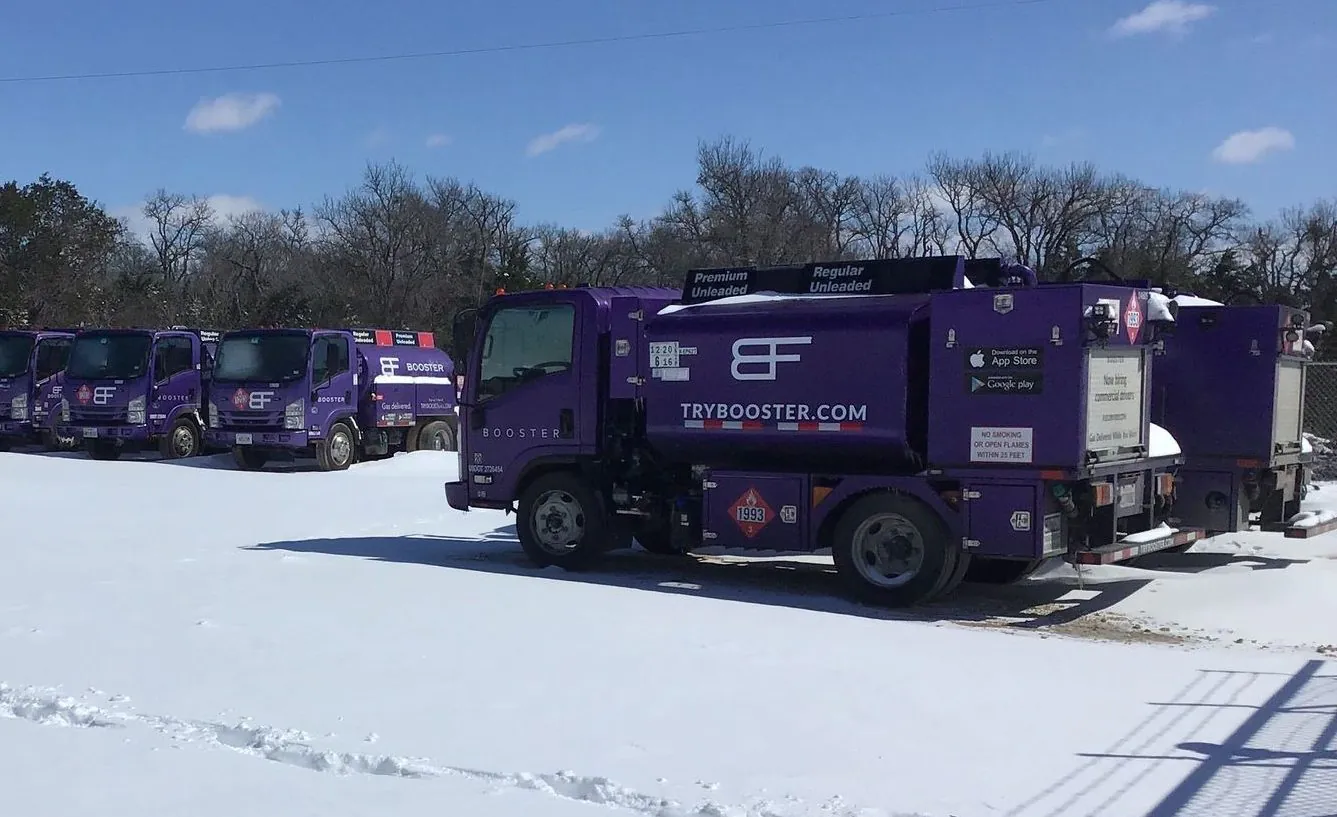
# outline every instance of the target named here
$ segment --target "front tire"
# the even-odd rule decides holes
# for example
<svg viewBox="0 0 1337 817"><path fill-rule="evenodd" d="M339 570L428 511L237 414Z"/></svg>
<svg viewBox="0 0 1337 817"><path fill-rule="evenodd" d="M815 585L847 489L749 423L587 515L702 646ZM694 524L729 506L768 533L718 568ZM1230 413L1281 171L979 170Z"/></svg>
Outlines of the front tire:
<svg viewBox="0 0 1337 817"><path fill-rule="evenodd" d="M315 451L318 468L323 471L342 471L350 467L356 459L356 441L351 427L345 421L338 421L332 425L326 438L316 443Z"/></svg>
<svg viewBox="0 0 1337 817"><path fill-rule="evenodd" d="M200 453L202 441L200 432L194 421L187 417L179 417L171 426L168 431L161 439L159 447L162 458L167 459L188 458L196 456Z"/></svg>
<svg viewBox="0 0 1337 817"><path fill-rule="evenodd" d="M587 568L608 550L612 531L603 500L580 475L573 472L555 472L538 477L523 490L518 501L517 535L522 548L530 560L540 567L557 566L569 570L577 570Z"/></svg>
<svg viewBox="0 0 1337 817"><path fill-rule="evenodd" d="M924 603L939 595L953 579L959 581L962 554L960 545L953 543L946 523L921 501L900 493L880 492L862 497L843 512L834 529L832 556L839 576L850 594L859 601L879 606L901 607Z"/></svg>

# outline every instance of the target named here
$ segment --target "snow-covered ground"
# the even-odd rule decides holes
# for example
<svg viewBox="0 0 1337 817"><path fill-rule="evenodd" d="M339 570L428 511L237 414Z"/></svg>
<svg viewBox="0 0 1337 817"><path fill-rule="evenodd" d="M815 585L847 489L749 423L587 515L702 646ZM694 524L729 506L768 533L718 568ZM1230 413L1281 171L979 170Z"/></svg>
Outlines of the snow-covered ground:
<svg viewBox="0 0 1337 817"><path fill-rule="evenodd" d="M0 492L6 519L0 589L0 813L22 817L269 817L519 817L595 815L734 817L949 815L972 817L1331 815L1337 813L1337 662L1325 660L1337 637L1337 533L1303 541L1262 534L1225 537L1163 562L1176 569L1101 568L1077 574L1061 564L1014 588L965 587L952 599L918 611L871 611L840 600L823 559L706 557L685 562L629 552L585 576L530 568L514 542L512 519L495 512L454 513L440 486L455 473L455 456L424 452L337 473L232 471L221 457L180 464L0 453ZM1309 509L1337 508L1337 484L1312 493Z"/></svg>

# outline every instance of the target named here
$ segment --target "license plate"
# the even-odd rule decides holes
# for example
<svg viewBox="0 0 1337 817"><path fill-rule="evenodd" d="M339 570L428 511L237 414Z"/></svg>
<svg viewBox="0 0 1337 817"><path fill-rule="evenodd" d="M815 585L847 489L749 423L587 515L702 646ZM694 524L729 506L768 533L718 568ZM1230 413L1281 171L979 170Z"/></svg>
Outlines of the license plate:
<svg viewBox="0 0 1337 817"><path fill-rule="evenodd" d="M83 430L83 437L88 438L94 438L98 437L98 429L95 427L84 427Z"/></svg>
<svg viewBox="0 0 1337 817"><path fill-rule="evenodd" d="M235 444L240 445L250 445L253 441L251 433L239 433L235 435Z"/></svg>

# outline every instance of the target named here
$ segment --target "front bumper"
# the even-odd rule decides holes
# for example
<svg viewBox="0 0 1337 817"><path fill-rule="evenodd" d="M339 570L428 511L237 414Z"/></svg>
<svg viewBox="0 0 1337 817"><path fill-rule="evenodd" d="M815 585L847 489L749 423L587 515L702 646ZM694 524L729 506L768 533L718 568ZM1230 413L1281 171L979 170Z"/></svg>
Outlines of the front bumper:
<svg viewBox="0 0 1337 817"><path fill-rule="evenodd" d="M100 440L116 442L142 442L147 440L150 435L148 425L125 425L111 426L87 425L76 423L72 423L67 426L63 426L61 430L78 440L91 441Z"/></svg>
<svg viewBox="0 0 1337 817"><path fill-rule="evenodd" d="M33 425L31 421L23 420L6 420L0 422L0 436L7 437L28 437L32 435L33 431Z"/></svg>
<svg viewBox="0 0 1337 817"><path fill-rule="evenodd" d="M230 448L238 446L253 446L259 448L301 449L307 447L311 440L307 431L282 431L246 432L226 430L208 429L204 435L206 444L223 448Z"/></svg>
<svg viewBox="0 0 1337 817"><path fill-rule="evenodd" d="M466 483L462 481L452 481L444 484L444 488L448 504L453 509L461 511L469 511L470 509L468 498L468 487Z"/></svg>

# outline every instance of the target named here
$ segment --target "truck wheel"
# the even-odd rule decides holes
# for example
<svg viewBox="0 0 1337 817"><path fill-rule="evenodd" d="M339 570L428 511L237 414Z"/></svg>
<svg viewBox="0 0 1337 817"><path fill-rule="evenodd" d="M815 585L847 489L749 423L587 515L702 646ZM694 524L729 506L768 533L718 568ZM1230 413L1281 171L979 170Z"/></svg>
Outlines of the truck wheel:
<svg viewBox="0 0 1337 817"><path fill-rule="evenodd" d="M323 471L333 471L346 470L356 459L356 449L354 436L351 428L343 420L334 423L325 439L316 443L315 451L318 467Z"/></svg>
<svg viewBox="0 0 1337 817"><path fill-rule="evenodd" d="M240 470L251 471L260 471L264 466L268 459L265 453L245 446L238 446L231 449L233 461Z"/></svg>
<svg viewBox="0 0 1337 817"><path fill-rule="evenodd" d="M160 455L165 459L187 458L199 455L201 444L201 435L194 422L188 417L183 416L174 421L168 431L161 439L159 445Z"/></svg>
<svg viewBox="0 0 1337 817"><path fill-rule="evenodd" d="M940 593L954 577L960 564L960 547L953 545L948 528L941 518L921 502L911 497L895 493L876 493L859 499L842 514L834 530L832 554L838 574L852 595L859 600L881 606L908 606L928 601Z"/></svg>
<svg viewBox="0 0 1337 817"><path fill-rule="evenodd" d="M569 570L584 569L608 550L612 533L603 501L579 475L571 472L557 472L538 477L524 489L519 498L517 513L517 535L522 548L530 560L540 567L557 566Z"/></svg>
<svg viewBox="0 0 1337 817"><path fill-rule="evenodd" d="M456 451L456 435L450 425L446 421L436 420L428 423L421 429L417 436L417 450L432 450L450 452Z"/></svg>

